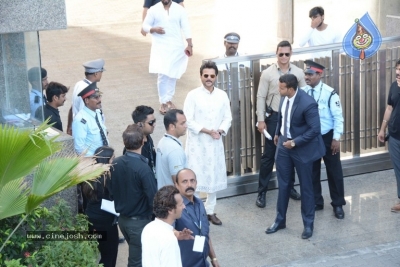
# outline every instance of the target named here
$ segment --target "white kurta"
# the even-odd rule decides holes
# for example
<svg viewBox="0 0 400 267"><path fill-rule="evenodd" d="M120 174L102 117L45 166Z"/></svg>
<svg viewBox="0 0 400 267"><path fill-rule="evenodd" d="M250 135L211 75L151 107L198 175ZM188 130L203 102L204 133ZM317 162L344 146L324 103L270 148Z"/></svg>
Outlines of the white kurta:
<svg viewBox="0 0 400 267"><path fill-rule="evenodd" d="M157 218L145 226L142 232L141 238L142 246L142 267L182 267L181 256L178 241L173 232L173 226L166 223Z"/></svg>
<svg viewBox="0 0 400 267"><path fill-rule="evenodd" d="M212 93L203 87L199 87L189 92L184 103L184 112L187 119L188 131L186 143L186 152L188 168L192 169L196 174L197 178L197 191L211 193L225 189L227 186L227 179L225 157L224 148L222 138L218 140L213 139L210 135L200 132L202 128L213 130L222 129L226 134L231 126L232 118L229 99L226 93L215 87Z"/></svg>
<svg viewBox="0 0 400 267"><path fill-rule="evenodd" d="M144 31L149 32L152 27L163 27L165 34L152 33L152 43L149 67L149 72L167 75L169 77L179 79L186 70L188 62L188 58L184 51L186 47L182 39L181 29L182 30L186 39L191 38L190 27L185 9L180 5L172 1L169 11L165 10L163 5L160 1L159 3L151 7L148 11L142 27Z"/></svg>

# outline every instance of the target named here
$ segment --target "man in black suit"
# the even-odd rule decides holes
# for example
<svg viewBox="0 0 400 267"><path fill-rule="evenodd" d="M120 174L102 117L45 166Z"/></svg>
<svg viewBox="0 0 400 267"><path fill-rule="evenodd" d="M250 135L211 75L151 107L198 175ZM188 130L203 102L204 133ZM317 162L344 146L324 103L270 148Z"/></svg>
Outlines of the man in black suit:
<svg viewBox="0 0 400 267"><path fill-rule="evenodd" d="M321 135L321 129L318 111L318 106L314 99L298 88L298 82L296 76L292 74L285 74L279 78L279 90L281 97L277 126L274 141L277 147L277 152L275 158L279 190L277 205L277 215L274 224L265 231L268 235L286 227L286 214L288 205L290 190L293 185L292 176L293 168L295 167L300 181L301 199L301 212L303 220L304 230L302 234L302 239L307 239L312 236L315 213L315 208L312 178L312 170L313 162L325 154L325 147Z"/></svg>

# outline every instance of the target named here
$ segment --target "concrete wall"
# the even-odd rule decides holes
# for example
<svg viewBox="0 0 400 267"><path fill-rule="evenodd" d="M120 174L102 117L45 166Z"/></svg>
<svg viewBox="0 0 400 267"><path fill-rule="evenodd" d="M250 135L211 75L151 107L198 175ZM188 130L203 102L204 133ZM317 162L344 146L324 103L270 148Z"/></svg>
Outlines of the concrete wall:
<svg viewBox="0 0 400 267"><path fill-rule="evenodd" d="M7 33L14 33L32 31L38 31L58 29L65 29L67 26L65 0L0 0L0 34Z"/></svg>
<svg viewBox="0 0 400 267"><path fill-rule="evenodd" d="M316 6L322 6L325 11L325 22L340 30L344 35L353 24L355 19L361 18L367 11L377 26L381 33L382 37L390 36L389 32L387 32L387 26L386 19L387 15L396 15L400 14L400 1L396 0L387 0L383 1L377 0L354 0L350 1L346 0L328 0L324 1L312 0L292 0L294 4L294 14L293 18L294 30L294 47L297 47L297 41L301 34L309 28L311 21L308 16L310 9ZM286 17L286 13L281 13L278 15ZM284 34L278 32L278 36L284 36Z"/></svg>

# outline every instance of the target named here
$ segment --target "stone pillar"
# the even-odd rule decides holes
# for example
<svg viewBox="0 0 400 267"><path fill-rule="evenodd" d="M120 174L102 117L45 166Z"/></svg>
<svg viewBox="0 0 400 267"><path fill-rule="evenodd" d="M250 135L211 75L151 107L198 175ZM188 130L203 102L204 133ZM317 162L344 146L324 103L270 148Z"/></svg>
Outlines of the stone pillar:
<svg viewBox="0 0 400 267"><path fill-rule="evenodd" d="M378 28L380 29L382 37L395 36L400 35L400 1L396 0L388 0L384 1L378 1L378 7L379 12L377 12L379 16L378 19L378 24L379 22Z"/></svg>
<svg viewBox="0 0 400 267"><path fill-rule="evenodd" d="M3 113L7 114L28 113L30 112L29 101L29 85L27 77L27 69L26 54L24 33L10 33L8 34L0 34L0 107Z"/></svg>
<svg viewBox="0 0 400 267"><path fill-rule="evenodd" d="M277 36L278 42L284 40L286 40L293 44L293 38L294 34L293 32L294 28L293 23L294 9L294 5L293 0L279 0L278 2L277 31Z"/></svg>

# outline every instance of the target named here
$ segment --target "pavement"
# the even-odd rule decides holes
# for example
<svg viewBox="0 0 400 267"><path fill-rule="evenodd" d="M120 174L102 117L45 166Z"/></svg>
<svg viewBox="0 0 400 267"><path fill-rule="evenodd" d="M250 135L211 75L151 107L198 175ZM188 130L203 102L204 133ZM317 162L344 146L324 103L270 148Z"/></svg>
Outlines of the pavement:
<svg viewBox="0 0 400 267"><path fill-rule="evenodd" d="M330 202L328 186L326 181L322 182L323 196L325 200L324 210L316 212L313 236L307 240L300 239L303 228L300 209L300 201L290 200L287 215L287 227L273 234L265 235L265 230L273 223L276 215L276 203L278 190L270 190L266 196L267 206L261 210L255 205L256 193L221 199L217 200L216 213L223 223L222 226L211 225L210 234L216 255L221 266L242 267L288 266L299 267L340 267L344 266L353 267L391 267L400 266L400 214L391 212L390 208L398 201L396 197L396 183L393 170L389 170L344 178L346 203L344 207L345 217L342 221L335 218ZM118 262L117 266L127 266L128 246L125 242L119 246Z"/></svg>
<svg viewBox="0 0 400 267"><path fill-rule="evenodd" d="M221 266L383 266L400 266L400 214L391 213L390 208L396 201L396 185L393 169L364 175L345 178L346 204L344 208L346 215L344 220L336 220L329 204L327 182L322 182L325 201L325 209L316 213L314 236L308 240L301 240L302 226L299 201L290 201L287 218L287 228L270 236L263 231L274 222L277 190L267 192L267 206L263 210L255 206L256 193L217 200L216 214L224 222L222 226L211 226L211 235L216 253ZM158 122L152 138L157 142L163 134L162 116L158 112L159 106L156 85L156 76L148 73L148 64L151 41L151 36L143 37L140 33L142 7L140 1L121 0L117 1L97 0L95 4L91 1L66 0L68 29L40 32L40 42L42 66L47 69L49 80L60 82L70 87L67 101L60 111L65 130L67 123L67 115L71 102L72 90L76 82L84 78L83 62L98 58L104 58L106 62L102 80L98 85L104 93L102 101L111 146L115 148L117 157L122 153L122 133L132 121L130 115L136 106L143 104L153 107ZM250 5L243 5L242 1L220 0L204 0L200 1L185 1L193 36L194 56L190 58L187 71L178 82L175 100L176 106L182 108L186 93L200 85L199 68L202 60L224 54L223 37L227 32L236 31L243 37L238 50L250 54L274 51L276 43L276 1L253 0ZM128 247L125 243L120 245L117 266L127 266ZM319 3L311 0L296 2L296 10L307 15L309 7ZM336 7L342 17L334 23L344 23L349 20L353 23L355 15L347 16L352 9L340 10L341 4ZM303 19L296 12L294 28L309 24L309 19ZM332 8L336 2L327 1L326 6Z"/></svg>

